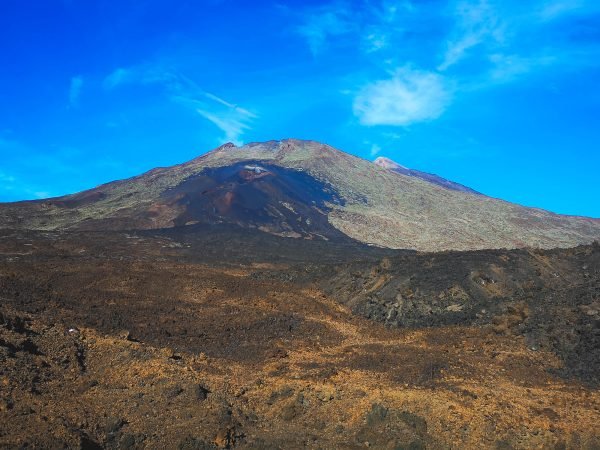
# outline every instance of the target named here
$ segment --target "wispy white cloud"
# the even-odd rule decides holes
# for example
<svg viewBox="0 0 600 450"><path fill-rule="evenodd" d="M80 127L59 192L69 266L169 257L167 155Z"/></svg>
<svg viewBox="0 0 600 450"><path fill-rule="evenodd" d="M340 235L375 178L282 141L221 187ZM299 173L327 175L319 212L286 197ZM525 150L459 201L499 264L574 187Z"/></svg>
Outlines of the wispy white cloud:
<svg viewBox="0 0 600 450"><path fill-rule="evenodd" d="M105 89L110 90L122 85L132 82L135 78L134 73L130 69L122 68L118 68L105 77L103 84Z"/></svg>
<svg viewBox="0 0 600 450"><path fill-rule="evenodd" d="M253 113L244 108L226 101L224 99L220 98L213 94L208 92L204 92L204 95L208 98L242 115L251 118L257 118L257 116Z"/></svg>
<svg viewBox="0 0 600 450"><path fill-rule="evenodd" d="M586 6L586 0L556 0L554 1L547 1L540 7L539 16L543 21L549 21L557 18L565 14L576 11Z"/></svg>
<svg viewBox="0 0 600 450"><path fill-rule="evenodd" d="M240 146L243 142L240 137L247 131L251 129L252 123L258 116L244 108L229 102L211 93L201 91L194 96L176 96L173 100L193 106L198 114L215 125L225 134L222 139ZM206 99L210 100L208 103Z"/></svg>
<svg viewBox="0 0 600 450"><path fill-rule="evenodd" d="M15 177L6 173L2 171L0 171L0 181L3 185L4 183L4 188L10 188L10 186L6 186L7 184L10 185L16 181Z"/></svg>
<svg viewBox="0 0 600 450"><path fill-rule="evenodd" d="M561 19L590 17L600 12L600 3L595 0L533 0L529 2L481 0L460 0L454 3L452 18L454 22L453 30L445 41L442 59L437 68L441 71L447 71L460 62L470 60L471 66L476 71L485 72L485 63L499 61L500 65L490 72L492 85L498 78L498 74L504 72L512 74L505 79L517 80L518 76L549 68L580 53L576 42L560 40L561 34L552 28L554 22ZM508 55L500 59L497 55Z"/></svg>
<svg viewBox="0 0 600 450"><path fill-rule="evenodd" d="M81 76L76 76L71 78L70 84L69 95L69 102L70 106L74 108L79 106L79 101L84 81Z"/></svg>
<svg viewBox="0 0 600 450"><path fill-rule="evenodd" d="M247 130L251 128L248 123L243 117L237 116L218 115L214 113L201 109L197 109L198 114L211 122L224 132L224 139L237 145L241 145L240 136Z"/></svg>
<svg viewBox="0 0 600 450"><path fill-rule="evenodd" d="M210 110L203 108L198 108L197 111L200 115L210 121L225 133L225 140L232 142L237 145L242 145L241 137L246 131L251 129L251 122L258 117L257 115L235 104L233 104L211 93L205 92L204 96L222 107L220 111Z"/></svg>
<svg viewBox="0 0 600 450"><path fill-rule="evenodd" d="M370 152L370 156L373 157L377 155L381 152L382 148L377 144L371 144Z"/></svg>
<svg viewBox="0 0 600 450"><path fill-rule="evenodd" d="M542 55L527 57L514 54L510 54L496 53L489 56L492 67L489 73L490 78L489 82L498 82L503 83L512 81L530 72L555 63L557 59L555 55Z"/></svg>
<svg viewBox="0 0 600 450"><path fill-rule="evenodd" d="M316 56L324 52L330 43L341 42L347 45L354 45L358 42L367 54L387 47L391 44L392 36L403 30L399 26L406 16L415 13L417 9L410 0L372 0L350 1L339 0L328 4L323 4L318 7L308 8L297 14L301 23L295 30L298 34L304 38L312 53Z"/></svg>
<svg viewBox="0 0 600 450"><path fill-rule="evenodd" d="M393 141L398 140L402 138L402 134L397 132L385 132L381 134L383 135L382 136L390 141Z"/></svg>
<svg viewBox="0 0 600 450"><path fill-rule="evenodd" d="M385 48L389 45L389 36L386 34L378 30L373 30L372 32L366 35L364 39L366 51L369 53L374 52L381 50Z"/></svg>
<svg viewBox="0 0 600 450"><path fill-rule="evenodd" d="M493 46L502 43L505 38L505 27L496 10L492 4L487 0L478 0L476 1L462 1L456 6L455 13L455 29L452 33L452 36L445 42L445 50L442 63L438 66L438 70L444 71L452 66L462 60L471 49L479 45L484 45Z"/></svg>
<svg viewBox="0 0 600 450"><path fill-rule="evenodd" d="M452 90L450 84L442 75L432 72L414 69L408 66L396 70L390 79L376 81L364 86L355 98L353 106L354 113L363 125L381 125L406 126L414 123L436 119L443 113L450 103L452 98Z"/></svg>
<svg viewBox="0 0 600 450"><path fill-rule="evenodd" d="M303 15L303 23L295 29L299 34L305 38L314 56L320 54L330 38L345 35L357 29L356 21L356 17L351 9L346 4L339 2L329 5L325 5L307 12Z"/></svg>
<svg viewBox="0 0 600 450"><path fill-rule="evenodd" d="M172 101L194 110L202 117L218 127L225 134L218 140L224 140L240 144L242 136L245 132L251 129L252 123L258 116L247 109L204 90L200 87L193 80L177 71L157 65L125 68L118 68L107 76L104 80L104 89L111 90L130 84L151 85L158 85L163 87L165 96Z"/></svg>
<svg viewBox="0 0 600 450"><path fill-rule="evenodd" d="M353 112L362 125L381 125L404 126L439 118L457 95L520 80L551 69L565 70L592 65L600 51L600 47L584 42L588 47L581 47L573 40L561 39L555 28L558 19L574 20L600 13L600 3L593 0L534 0L530 2L486 0L446 0L433 7L429 4L405 1L372 0L353 4L351 13L345 12L342 16L348 21L353 18L353 25L345 25L346 35L327 34L327 41L337 39L356 44L366 59L376 57L375 67L392 70L392 76L386 79L376 77L360 89L353 102ZM431 48L431 52L410 51L409 41L417 48ZM567 30L569 22L559 25ZM559 36L557 41L548 40L553 36Z"/></svg>

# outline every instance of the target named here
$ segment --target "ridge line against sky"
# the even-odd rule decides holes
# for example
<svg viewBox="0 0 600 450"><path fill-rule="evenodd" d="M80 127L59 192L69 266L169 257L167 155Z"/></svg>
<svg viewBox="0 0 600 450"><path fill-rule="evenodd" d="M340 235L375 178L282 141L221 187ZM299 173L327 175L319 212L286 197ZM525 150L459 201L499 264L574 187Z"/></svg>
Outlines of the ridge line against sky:
<svg viewBox="0 0 600 450"><path fill-rule="evenodd" d="M598 170L600 166L600 94L596 88L600 73L600 3L589 0L518 1L514 0L287 1L248 3L224 0L182 1L174 5L162 0L146 0L134 2L55 0L33 5L7 0L0 18L4 69L0 74L0 202L70 193L150 169L186 161L227 141L237 143L294 137L322 141L367 159L385 155L405 166L437 174L494 197L562 213L600 217Z"/></svg>

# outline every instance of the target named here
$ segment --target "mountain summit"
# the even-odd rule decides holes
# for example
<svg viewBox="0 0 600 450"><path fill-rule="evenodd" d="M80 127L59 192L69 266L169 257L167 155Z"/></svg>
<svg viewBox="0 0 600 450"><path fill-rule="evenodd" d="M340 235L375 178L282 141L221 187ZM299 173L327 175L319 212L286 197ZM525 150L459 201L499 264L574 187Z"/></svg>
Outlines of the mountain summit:
<svg viewBox="0 0 600 450"><path fill-rule="evenodd" d="M186 163L166 168L157 168L136 177L110 183L76 194L43 200L0 205L0 228L51 230L69 229L82 230L115 230L189 227L200 224L223 224L256 229L283 236L310 239L352 239L385 247L429 250L534 247L567 247L600 239L600 220L554 214L540 209L528 208L484 196L466 187L434 175L406 168L382 157L373 163L317 142L287 139L239 146L228 143Z"/></svg>

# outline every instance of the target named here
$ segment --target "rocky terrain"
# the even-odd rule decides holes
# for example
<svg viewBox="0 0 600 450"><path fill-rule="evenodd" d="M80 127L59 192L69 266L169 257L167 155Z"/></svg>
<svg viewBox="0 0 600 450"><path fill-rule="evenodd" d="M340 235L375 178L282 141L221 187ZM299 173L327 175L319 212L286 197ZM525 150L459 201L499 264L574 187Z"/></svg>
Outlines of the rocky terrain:
<svg viewBox="0 0 600 450"><path fill-rule="evenodd" d="M600 244L600 220L562 216L493 199L445 179L380 160L377 165L315 142L287 140L236 146L229 143L192 161L59 198L0 205L0 448L155 449L530 449L600 449Z"/></svg>
<svg viewBox="0 0 600 450"><path fill-rule="evenodd" d="M406 169L400 170L398 165L375 164L316 142L287 139L237 147L229 143L182 165L156 169L134 178L110 183L82 193L46 200L0 205L0 227L45 230L99 230L156 229L190 225L228 223L294 238L329 239L344 235L361 242L387 247L427 251L533 247L545 248L566 247L589 243L600 238L600 219L556 215L539 209L527 208L482 195L436 176Z"/></svg>
<svg viewBox="0 0 600 450"><path fill-rule="evenodd" d="M324 448L441 449L576 448L595 449L600 445L599 336L600 249L597 244L562 250L503 250L432 254L369 247L352 240L292 239L237 227L196 225L189 228L131 232L4 231L0 236L0 448L172 448L187 449L252 448L257 449Z"/></svg>

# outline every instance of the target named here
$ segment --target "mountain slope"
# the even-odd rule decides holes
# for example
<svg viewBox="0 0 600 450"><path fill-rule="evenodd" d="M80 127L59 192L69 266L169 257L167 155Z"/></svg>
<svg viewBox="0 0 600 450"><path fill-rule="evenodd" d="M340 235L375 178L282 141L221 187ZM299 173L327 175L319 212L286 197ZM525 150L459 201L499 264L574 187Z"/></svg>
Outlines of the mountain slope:
<svg viewBox="0 0 600 450"><path fill-rule="evenodd" d="M480 193L466 186L443 178L437 175L428 173L405 167L386 157L379 157L373 162L378 166L395 172L400 174L419 178L447 189L476 194L480 194Z"/></svg>
<svg viewBox="0 0 600 450"><path fill-rule="evenodd" d="M565 247L600 239L600 220L558 215L538 209L528 208L480 195L445 188L423 179L384 169L372 163L316 142L291 140L249 144L241 147L227 144L186 163L171 167L155 169L137 177L107 184L78 194L47 200L0 205L0 228L59 229L154 229L198 223L229 223L287 236L330 239L345 235L360 241L388 247L428 250L534 247Z"/></svg>

